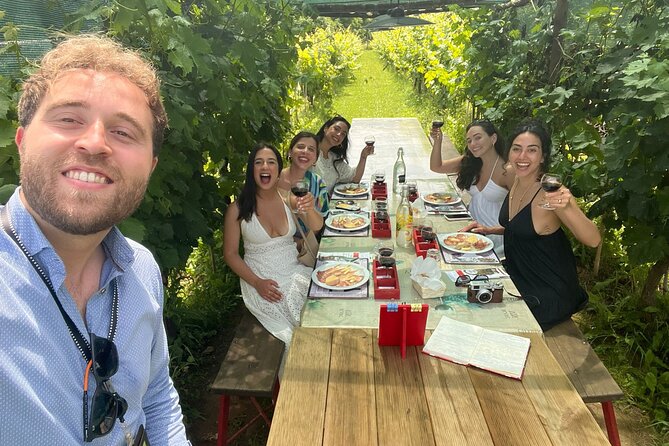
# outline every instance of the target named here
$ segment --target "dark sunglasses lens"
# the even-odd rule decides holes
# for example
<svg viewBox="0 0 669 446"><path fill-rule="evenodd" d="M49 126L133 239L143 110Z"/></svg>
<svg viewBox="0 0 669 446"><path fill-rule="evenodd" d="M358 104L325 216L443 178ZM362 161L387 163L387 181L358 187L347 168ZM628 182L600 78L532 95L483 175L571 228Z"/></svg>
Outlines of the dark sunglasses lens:
<svg viewBox="0 0 669 446"><path fill-rule="evenodd" d="M95 393L92 401L90 421L90 437L93 438L106 435L114 426L118 413L118 402L116 397L112 394L102 389L97 389Z"/></svg>
<svg viewBox="0 0 669 446"><path fill-rule="evenodd" d="M118 353L115 344L107 339L102 337L93 336L92 337L93 356L94 362L94 373L100 380L108 379L116 373L118 369Z"/></svg>

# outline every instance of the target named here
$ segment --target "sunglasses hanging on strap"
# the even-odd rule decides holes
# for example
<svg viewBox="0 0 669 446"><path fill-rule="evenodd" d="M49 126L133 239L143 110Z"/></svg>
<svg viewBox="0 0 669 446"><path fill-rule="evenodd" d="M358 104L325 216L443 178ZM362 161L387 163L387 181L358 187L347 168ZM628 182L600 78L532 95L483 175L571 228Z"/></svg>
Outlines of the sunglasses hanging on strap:
<svg viewBox="0 0 669 446"><path fill-rule="evenodd" d="M115 277L111 282L112 296L112 310L110 316L108 338L99 337L90 332L90 343L80 332L70 317L65 311L56 293L52 283L42 266L28 251L11 224L6 205L0 211L0 222L4 230L17 245L29 261L48 289L66 324L71 336L87 365L84 378L83 409L84 441L89 442L96 438L106 435L111 431L117 418L123 423L127 405L127 401L114 391L110 379L117 371L119 362L117 349L113 341L116 332L118 316L118 289ZM96 384L96 389L92 399L90 419L88 415L88 383L89 371L93 373Z"/></svg>

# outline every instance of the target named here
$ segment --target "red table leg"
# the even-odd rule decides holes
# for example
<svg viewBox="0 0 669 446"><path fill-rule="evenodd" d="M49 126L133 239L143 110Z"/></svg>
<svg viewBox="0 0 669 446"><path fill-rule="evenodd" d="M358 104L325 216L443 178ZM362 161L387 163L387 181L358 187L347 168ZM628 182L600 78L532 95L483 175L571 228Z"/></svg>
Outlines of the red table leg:
<svg viewBox="0 0 669 446"><path fill-rule="evenodd" d="M217 446L225 446L227 442L227 435L228 423L230 404L230 397L227 395L221 395L219 401L218 427L218 431Z"/></svg>
<svg viewBox="0 0 669 446"><path fill-rule="evenodd" d="M604 416L605 423L607 430L608 437L611 445L616 446L621 446L613 404L611 401L601 403Z"/></svg>

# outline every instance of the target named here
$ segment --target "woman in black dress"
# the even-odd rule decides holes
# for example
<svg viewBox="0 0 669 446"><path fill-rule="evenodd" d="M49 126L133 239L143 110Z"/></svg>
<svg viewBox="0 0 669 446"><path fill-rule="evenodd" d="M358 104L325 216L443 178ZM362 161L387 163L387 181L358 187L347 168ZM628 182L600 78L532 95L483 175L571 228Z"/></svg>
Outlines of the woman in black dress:
<svg viewBox="0 0 669 446"><path fill-rule="evenodd" d="M585 216L568 189L564 185L552 192L543 192L540 181L543 174L549 171L551 158L551 137L540 122L528 121L521 124L511 135L511 144L508 155L509 162L514 167L516 179L501 209L499 219L501 227L477 227L474 232L485 233L503 233L506 256L505 268L541 326L545 330L568 318L587 303L589 297L578 281L575 260L571 245L562 228L567 227L580 242L591 247L599 246L601 237L595 224ZM546 209L540 206L544 202L554 209Z"/></svg>

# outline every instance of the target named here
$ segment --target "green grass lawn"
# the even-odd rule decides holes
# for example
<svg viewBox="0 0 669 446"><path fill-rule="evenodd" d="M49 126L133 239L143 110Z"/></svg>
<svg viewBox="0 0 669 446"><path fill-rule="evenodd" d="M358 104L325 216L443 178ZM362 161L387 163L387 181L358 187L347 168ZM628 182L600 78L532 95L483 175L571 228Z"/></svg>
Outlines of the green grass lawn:
<svg viewBox="0 0 669 446"><path fill-rule="evenodd" d="M359 67L354 73L354 79L342 88L333 103L333 111L345 117L349 120L356 118L383 118L414 117L418 119L424 129L428 134L433 118L444 117L445 113L454 113L438 109L431 100L419 96L412 88L411 79L403 77L391 68L384 70L384 64L377 53L372 50L364 50L358 60ZM443 129L454 142L461 143L463 124L451 129L448 125ZM461 110L457 110L456 114L461 114Z"/></svg>
<svg viewBox="0 0 669 446"><path fill-rule="evenodd" d="M386 70L382 61L373 50L365 50L358 59L360 67L354 73L355 79L343 88L334 101L333 106L334 111L349 119L357 118L392 117L418 117L422 124L430 120L430 110L421 109L417 103L415 94L412 90L409 79L402 79L391 69Z"/></svg>

